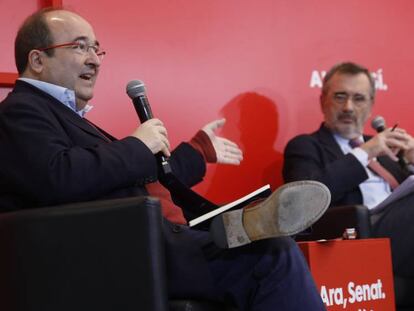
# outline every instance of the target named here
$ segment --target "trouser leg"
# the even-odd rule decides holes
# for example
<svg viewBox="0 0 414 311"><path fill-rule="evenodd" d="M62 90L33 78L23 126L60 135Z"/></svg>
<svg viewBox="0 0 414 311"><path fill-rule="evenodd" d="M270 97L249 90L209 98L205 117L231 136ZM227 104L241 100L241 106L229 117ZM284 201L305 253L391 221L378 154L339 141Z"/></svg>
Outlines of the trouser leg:
<svg viewBox="0 0 414 311"><path fill-rule="evenodd" d="M235 301L240 310L268 311L275 310L325 310L320 297L302 254L293 240L289 238L279 238L266 240L224 252L209 262L209 266L213 274L218 289L223 293Z"/></svg>
<svg viewBox="0 0 414 311"><path fill-rule="evenodd" d="M205 289L204 293L205 297L230 302L237 306L239 310L264 311L287 310L291 311L300 310L325 310L320 297L302 254L294 241L289 238L281 238L264 240L241 247L227 250L218 249L209 238L208 233L190 230L193 239L203 251L207 266L211 276L213 286L211 290ZM170 287L175 288L175 295L184 297L187 293L177 292L180 281L170 279ZM191 290L198 286L202 286L203 280L193 280Z"/></svg>
<svg viewBox="0 0 414 311"><path fill-rule="evenodd" d="M410 195L390 205L383 213L379 219L373 225L373 233L375 237L389 237L391 241L391 248L393 267L395 274L402 276L414 278L414 264L411 259L414 258L414 245L413 241L414 235L414 195Z"/></svg>

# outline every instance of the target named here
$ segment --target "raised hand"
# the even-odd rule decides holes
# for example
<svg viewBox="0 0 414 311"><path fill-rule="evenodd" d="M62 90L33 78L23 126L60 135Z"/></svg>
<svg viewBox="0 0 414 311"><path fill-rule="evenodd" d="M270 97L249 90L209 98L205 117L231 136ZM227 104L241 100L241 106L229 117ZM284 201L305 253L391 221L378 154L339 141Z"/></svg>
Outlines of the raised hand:
<svg viewBox="0 0 414 311"><path fill-rule="evenodd" d="M215 133L216 130L220 128L225 124L226 121L225 118L213 121L204 126L202 129L209 137L212 143L215 150L217 159L217 163L235 165L239 165L243 157L242 151L237 145L237 144L225 138L217 136Z"/></svg>

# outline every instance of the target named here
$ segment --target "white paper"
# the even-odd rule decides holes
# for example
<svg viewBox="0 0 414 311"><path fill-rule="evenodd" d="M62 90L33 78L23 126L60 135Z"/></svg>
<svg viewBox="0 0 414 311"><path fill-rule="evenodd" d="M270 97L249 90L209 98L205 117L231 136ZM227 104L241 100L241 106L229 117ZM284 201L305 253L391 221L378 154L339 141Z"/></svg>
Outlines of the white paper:
<svg viewBox="0 0 414 311"><path fill-rule="evenodd" d="M379 212L381 211L392 203L414 192L414 175L412 175L407 178L384 200L376 206L369 211L374 214Z"/></svg>
<svg viewBox="0 0 414 311"><path fill-rule="evenodd" d="M248 200L261 193L271 188L269 184L266 185L250 193L243 197L225 205L218 208L212 211L194 219L190 221L189 222L189 226L191 227L196 225L210 218L222 213L243 202Z"/></svg>

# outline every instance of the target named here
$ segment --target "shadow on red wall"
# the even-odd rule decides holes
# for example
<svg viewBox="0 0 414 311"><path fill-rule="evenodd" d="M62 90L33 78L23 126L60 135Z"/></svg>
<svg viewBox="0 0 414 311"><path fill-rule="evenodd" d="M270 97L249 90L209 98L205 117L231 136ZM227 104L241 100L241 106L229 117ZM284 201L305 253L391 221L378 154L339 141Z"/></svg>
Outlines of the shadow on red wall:
<svg viewBox="0 0 414 311"><path fill-rule="evenodd" d="M227 137L236 141L244 152L244 159L240 166L236 166L218 165L215 171L211 177L210 184L206 191L206 196L219 204L233 200L254 190L266 184L270 184L274 188L282 183L281 173L283 154L274 150L274 144L278 135L279 121L279 117L276 104L268 98L262 95L253 93L243 93L234 98L222 108L221 113L227 121L220 135Z"/></svg>

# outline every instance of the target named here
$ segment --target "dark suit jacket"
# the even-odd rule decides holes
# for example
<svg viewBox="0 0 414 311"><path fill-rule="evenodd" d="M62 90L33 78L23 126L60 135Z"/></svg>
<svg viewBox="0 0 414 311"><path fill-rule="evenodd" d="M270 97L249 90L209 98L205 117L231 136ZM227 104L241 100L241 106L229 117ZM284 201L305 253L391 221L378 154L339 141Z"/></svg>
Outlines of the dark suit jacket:
<svg viewBox="0 0 414 311"><path fill-rule="evenodd" d="M62 203L147 194L144 184L157 180L157 166L153 154L141 141L133 137L116 140L112 137L107 137L74 112L52 97L38 89L22 81L17 81L14 89L0 105L0 211L57 204ZM187 185L193 185L201 180L205 172L205 164L202 156L187 144L182 144L172 153L171 164L176 175Z"/></svg>
<svg viewBox="0 0 414 311"><path fill-rule="evenodd" d="M332 196L331 206L354 204L362 204L362 195L358 185L368 178L365 169L355 157L351 154L344 155L329 129L322 125L317 131L311 134L300 135L292 139L285 148L283 174L285 182L301 180L314 180L322 182L328 187L331 192ZM398 164L387 157L379 157L378 161L401 183L407 176L400 168ZM369 136L364 136L365 139L369 139Z"/></svg>
<svg viewBox="0 0 414 311"><path fill-rule="evenodd" d="M144 184L157 180L157 167L155 158L149 149L137 138L129 137L118 140L104 135L93 126L54 98L29 84L22 81L17 81L14 89L0 105L0 212L80 201L108 198L117 198L147 194ZM203 286L212 286L210 273L206 264L203 252L190 230L173 225L165 220L163 228L166 243L167 269L171 278L182 280L182 290L193 292L195 296L200 295L206 290ZM173 151L170 162L174 173L185 184L190 186L202 180L205 173L205 163L202 156L188 144L184 143ZM195 279L205 280L196 286L188 281Z"/></svg>

